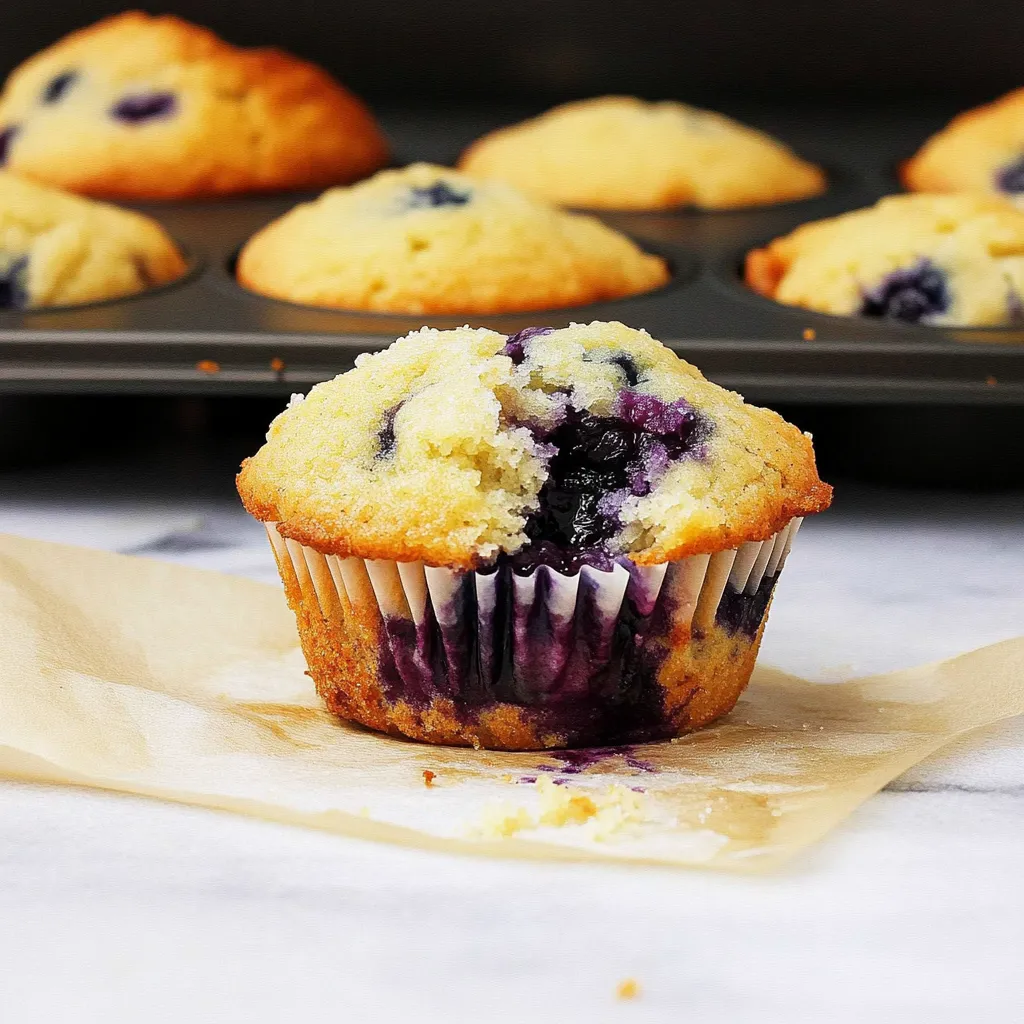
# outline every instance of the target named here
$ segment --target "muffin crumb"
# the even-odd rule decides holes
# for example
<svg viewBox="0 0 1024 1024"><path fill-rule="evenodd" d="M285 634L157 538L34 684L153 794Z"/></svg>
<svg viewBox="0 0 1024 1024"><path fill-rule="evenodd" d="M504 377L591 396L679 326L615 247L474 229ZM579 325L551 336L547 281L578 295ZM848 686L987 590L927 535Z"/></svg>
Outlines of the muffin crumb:
<svg viewBox="0 0 1024 1024"><path fill-rule="evenodd" d="M431 788L433 785L437 774L430 770L424 770L422 773L424 784L427 788Z"/></svg>
<svg viewBox="0 0 1024 1024"><path fill-rule="evenodd" d="M803 340L808 341L812 341L816 339L816 331L812 328L805 328L802 333Z"/></svg>
<svg viewBox="0 0 1024 1024"><path fill-rule="evenodd" d="M219 363L210 359L204 359L196 362L196 369L201 372L212 375L220 372L221 367Z"/></svg>
<svg viewBox="0 0 1024 1024"><path fill-rule="evenodd" d="M628 978L620 981L616 988L616 996L621 1000L631 1000L637 998L640 993L640 987L637 981L633 978Z"/></svg>

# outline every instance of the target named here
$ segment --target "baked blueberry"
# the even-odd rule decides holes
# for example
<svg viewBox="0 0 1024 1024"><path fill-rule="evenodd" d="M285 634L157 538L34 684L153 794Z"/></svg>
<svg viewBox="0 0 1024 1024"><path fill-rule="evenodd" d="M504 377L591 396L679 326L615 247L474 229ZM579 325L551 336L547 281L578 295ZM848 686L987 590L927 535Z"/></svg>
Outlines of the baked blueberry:
<svg viewBox="0 0 1024 1024"><path fill-rule="evenodd" d="M946 274L929 260L922 259L911 267L899 269L891 273L875 288L865 293L861 314L868 316L893 319L908 323L916 323L943 314L949 309L951 302Z"/></svg>
<svg viewBox="0 0 1024 1024"><path fill-rule="evenodd" d="M177 100L174 94L169 92L150 92L127 96L118 101L111 109L111 116L118 120L131 124L136 124L172 116L177 109Z"/></svg>
<svg viewBox="0 0 1024 1024"><path fill-rule="evenodd" d="M59 102L66 94L78 78L78 72L71 70L67 70L53 77L46 85L43 91L41 99L44 104L53 104Z"/></svg>
<svg viewBox="0 0 1024 1024"><path fill-rule="evenodd" d="M0 167L4 166L7 162L10 155L11 146L18 131L17 126L11 125L0 130Z"/></svg>
<svg viewBox="0 0 1024 1024"><path fill-rule="evenodd" d="M397 442L395 430L395 422L397 415L405 401L396 404L385 412L377 432L377 450L374 457L380 460L391 458L394 454Z"/></svg>
<svg viewBox="0 0 1024 1024"><path fill-rule="evenodd" d="M3 268L0 272L0 309L20 309L28 306L27 272L29 259L25 256L15 257L0 253L0 264Z"/></svg>
<svg viewBox="0 0 1024 1024"><path fill-rule="evenodd" d="M526 359L530 340L535 337L541 336L549 333L554 329L549 327L527 327L509 337L501 352L512 360L514 365L520 365Z"/></svg>
<svg viewBox="0 0 1024 1024"><path fill-rule="evenodd" d="M471 199L470 191L453 188L451 184L441 179L427 186L415 186L410 188L407 203L408 207L412 209L437 208L448 206L458 207L466 205Z"/></svg>
<svg viewBox="0 0 1024 1024"><path fill-rule="evenodd" d="M1024 193L1024 155L1014 161L1000 168L996 175L996 182L1000 191L1012 194Z"/></svg>

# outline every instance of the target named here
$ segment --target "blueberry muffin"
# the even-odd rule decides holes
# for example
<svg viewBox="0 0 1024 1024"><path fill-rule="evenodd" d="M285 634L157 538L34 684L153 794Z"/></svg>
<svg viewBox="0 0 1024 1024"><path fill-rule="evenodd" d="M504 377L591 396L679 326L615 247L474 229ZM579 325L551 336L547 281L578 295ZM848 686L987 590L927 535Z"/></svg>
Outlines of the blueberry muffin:
<svg viewBox="0 0 1024 1024"><path fill-rule="evenodd" d="M889 196L874 206L804 226L747 255L745 271L746 281L752 289L781 303L839 315L857 315L913 323L952 326L1005 326L1023 322L1024 312L1024 214L998 198L969 195L920 195Z"/></svg>
<svg viewBox="0 0 1024 1024"><path fill-rule="evenodd" d="M367 109L320 68L273 49L244 50L229 45L205 29L173 17L128 12L71 34L14 69L0 96L0 163L15 173L90 196L126 199L176 199L273 190L317 188L353 180L379 168L388 160L385 141Z"/></svg>
<svg viewBox="0 0 1024 1024"><path fill-rule="evenodd" d="M948 126L928 140L913 158L902 166L903 183L910 189L928 192L964 192L1001 194L1017 201L1024 200L1024 88L1014 91L993 102L959 114Z"/></svg>
<svg viewBox="0 0 1024 1024"><path fill-rule="evenodd" d="M239 256L237 275L243 286L266 295L309 305L397 313L498 313L574 306L641 293L662 286L671 276L664 260L641 251L632 241L591 217L566 213L530 199L502 183L477 182L446 168L419 163L400 170L385 171L355 186L329 191L315 201L297 207L252 237Z"/></svg>
<svg viewBox="0 0 1024 1024"><path fill-rule="evenodd" d="M185 273L186 263L174 244L158 224L142 215L50 189L0 171L0 308L24 309L75 304L122 297L174 280Z"/></svg>
<svg viewBox="0 0 1024 1024"><path fill-rule="evenodd" d="M381 353L358 357L356 368L314 388L273 421L265 446L243 465L237 484L247 510L267 526L312 677L333 713L379 730L431 742L504 749L529 749L644 741L699 728L730 710L749 679L774 587L802 516L827 508L832 490L817 477L810 440L780 417L714 385L650 336L616 322L529 329L509 337L484 329L420 330Z"/></svg>
<svg viewBox="0 0 1024 1024"><path fill-rule="evenodd" d="M690 205L705 209L722 209L778 203L815 196L826 188L824 172L801 159L772 137L740 124L723 115L674 102L647 103L634 98L611 96L564 104L532 120L488 134L472 145L460 160L459 167L472 176L505 181L548 201L570 206L596 209L651 210Z"/></svg>

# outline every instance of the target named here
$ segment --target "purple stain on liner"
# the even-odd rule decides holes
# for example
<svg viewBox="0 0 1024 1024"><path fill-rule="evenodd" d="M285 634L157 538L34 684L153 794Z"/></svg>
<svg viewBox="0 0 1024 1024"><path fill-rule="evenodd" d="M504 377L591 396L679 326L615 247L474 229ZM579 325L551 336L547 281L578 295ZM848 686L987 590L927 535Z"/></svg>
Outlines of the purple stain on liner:
<svg viewBox="0 0 1024 1024"><path fill-rule="evenodd" d="M778 575L773 577L764 577L755 593L751 594L737 591L730 585L726 586L716 613L716 623L729 634L742 633L753 640L764 618Z"/></svg>
<svg viewBox="0 0 1024 1024"><path fill-rule="evenodd" d="M995 176L996 184L1000 191L1010 194L1017 194L1024 193L1024 154L1022 156L998 169Z"/></svg>
<svg viewBox="0 0 1024 1024"><path fill-rule="evenodd" d="M116 119L131 124L137 124L147 121L172 116L177 110L177 97L171 92L151 92L122 97L111 109L109 114Z"/></svg>
<svg viewBox="0 0 1024 1024"><path fill-rule="evenodd" d="M560 762L558 766L538 766L538 770L545 772L555 772L568 775L582 774L588 769L605 763L611 759L620 758L626 766L642 773L654 773L658 770L648 761L640 759L636 754L633 746L626 745L618 747L599 747L552 751L546 755Z"/></svg>
<svg viewBox="0 0 1024 1024"><path fill-rule="evenodd" d="M923 258L910 267L897 269L888 274L876 287L864 293L861 315L890 319L913 324L946 312L952 301L945 272L929 260Z"/></svg>
<svg viewBox="0 0 1024 1024"><path fill-rule="evenodd" d="M0 167L4 166L9 158L11 146L15 138L19 131L19 127L15 125L11 125L0 130Z"/></svg>

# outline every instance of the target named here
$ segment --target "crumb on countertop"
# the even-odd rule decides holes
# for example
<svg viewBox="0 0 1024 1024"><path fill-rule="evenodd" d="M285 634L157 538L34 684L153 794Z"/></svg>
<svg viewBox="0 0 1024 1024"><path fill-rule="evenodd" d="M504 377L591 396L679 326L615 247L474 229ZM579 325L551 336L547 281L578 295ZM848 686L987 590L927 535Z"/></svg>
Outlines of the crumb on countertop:
<svg viewBox="0 0 1024 1024"><path fill-rule="evenodd" d="M280 373L286 369L286 364L280 357L273 357L270 362L270 367L273 372Z"/></svg>
<svg viewBox="0 0 1024 1024"><path fill-rule="evenodd" d="M209 374L214 374L219 372L221 368L218 362L210 359L204 359L196 362L196 369L201 372Z"/></svg>
<svg viewBox="0 0 1024 1024"><path fill-rule="evenodd" d="M637 981L633 978L628 978L620 981L616 988L616 997L623 1000L628 1000L635 999L640 993L640 987Z"/></svg>
<svg viewBox="0 0 1024 1024"><path fill-rule="evenodd" d="M816 331L812 328L805 328L802 333L803 340L808 341L812 341L816 339Z"/></svg>

